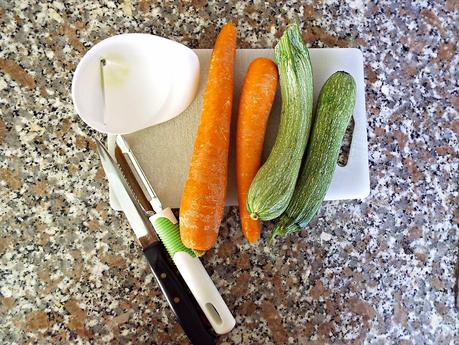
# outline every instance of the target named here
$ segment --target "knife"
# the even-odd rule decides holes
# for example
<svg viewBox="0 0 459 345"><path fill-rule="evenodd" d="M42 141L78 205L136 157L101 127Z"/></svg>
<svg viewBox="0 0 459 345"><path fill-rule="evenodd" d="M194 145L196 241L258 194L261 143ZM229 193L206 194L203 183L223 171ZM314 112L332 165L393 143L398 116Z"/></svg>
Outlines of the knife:
<svg viewBox="0 0 459 345"><path fill-rule="evenodd" d="M156 280L184 331L193 344L216 344L216 337L211 334L205 325L204 321L201 317L199 308L196 304L194 300L189 294L186 286L181 278L175 271L173 266L170 262L166 251L156 234L148 217L143 211L118 167L103 144L96 139L97 148L102 164L104 170L109 181L112 186L118 201L119 201L130 224L143 248L143 252L149 263Z"/></svg>
<svg viewBox="0 0 459 345"><path fill-rule="evenodd" d="M180 238L180 234L178 222L170 208L163 208L162 204L125 139L122 135L117 135L116 139L115 156L120 164L121 169L125 176L133 176L136 183L131 183L132 188L144 210L146 214L156 213L149 218L156 232L166 248L180 273L214 330L218 334L223 334L229 332L235 325L235 320L227 306L201 262L194 252L183 245ZM120 157L119 151L123 156ZM129 181L133 180L128 178Z"/></svg>

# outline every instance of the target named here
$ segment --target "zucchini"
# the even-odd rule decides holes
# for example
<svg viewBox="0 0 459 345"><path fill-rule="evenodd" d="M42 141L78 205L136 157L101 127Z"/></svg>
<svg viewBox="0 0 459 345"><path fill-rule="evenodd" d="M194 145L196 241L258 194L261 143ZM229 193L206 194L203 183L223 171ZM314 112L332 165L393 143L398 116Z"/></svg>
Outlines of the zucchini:
<svg viewBox="0 0 459 345"><path fill-rule="evenodd" d="M288 26L275 48L275 60L278 65L282 99L282 106L280 122L277 136L269 157L257 173L249 189L247 199L247 209L253 219L270 220L276 218L284 212L293 194L310 130L312 119L313 93L313 85L312 68L308 51L304 43L297 23Z"/></svg>
<svg viewBox="0 0 459 345"><path fill-rule="evenodd" d="M297 231L306 226L319 210L332 179L336 166L343 138L354 108L356 95L356 86L353 77L346 72L340 71L333 74L325 83L320 92L313 126L304 164L293 196L290 203L273 230L272 239L279 235Z"/></svg>

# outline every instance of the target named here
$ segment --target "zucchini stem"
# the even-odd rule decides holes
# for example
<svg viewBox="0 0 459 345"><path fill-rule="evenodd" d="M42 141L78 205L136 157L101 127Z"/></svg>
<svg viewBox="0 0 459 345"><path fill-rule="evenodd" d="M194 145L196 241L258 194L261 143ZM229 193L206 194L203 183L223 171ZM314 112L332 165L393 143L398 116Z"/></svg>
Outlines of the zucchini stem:
<svg viewBox="0 0 459 345"><path fill-rule="evenodd" d="M281 224L277 224L279 225L276 225L271 234L268 241L268 245L272 245L272 244L277 236L281 235L285 235L285 227Z"/></svg>

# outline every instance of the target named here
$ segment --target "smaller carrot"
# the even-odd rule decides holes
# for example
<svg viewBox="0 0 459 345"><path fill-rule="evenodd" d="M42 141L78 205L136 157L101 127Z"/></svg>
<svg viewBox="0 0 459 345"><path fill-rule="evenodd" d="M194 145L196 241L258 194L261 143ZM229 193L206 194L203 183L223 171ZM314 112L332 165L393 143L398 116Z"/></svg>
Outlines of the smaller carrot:
<svg viewBox="0 0 459 345"><path fill-rule="evenodd" d="M261 164L261 158L267 122L274 100L277 88L278 78L277 68L275 64L272 60L265 58L257 58L249 66L243 85L241 93L238 111L238 117L236 137L236 169L238 197L242 230L249 243L254 244L260 237L260 221L251 219L246 207L247 195L250 185L258 170Z"/></svg>

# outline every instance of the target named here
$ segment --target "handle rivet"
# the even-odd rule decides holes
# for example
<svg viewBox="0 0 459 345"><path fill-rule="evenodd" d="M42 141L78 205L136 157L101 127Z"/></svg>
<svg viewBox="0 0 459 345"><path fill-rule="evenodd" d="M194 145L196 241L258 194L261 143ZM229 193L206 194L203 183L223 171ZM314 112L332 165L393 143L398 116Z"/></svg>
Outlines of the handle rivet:
<svg viewBox="0 0 459 345"><path fill-rule="evenodd" d="M161 279L165 279L167 277L166 273L161 273L160 276Z"/></svg>
<svg viewBox="0 0 459 345"><path fill-rule="evenodd" d="M173 303L177 303L176 304L180 302L180 298L178 297L174 297L173 301L175 302Z"/></svg>

